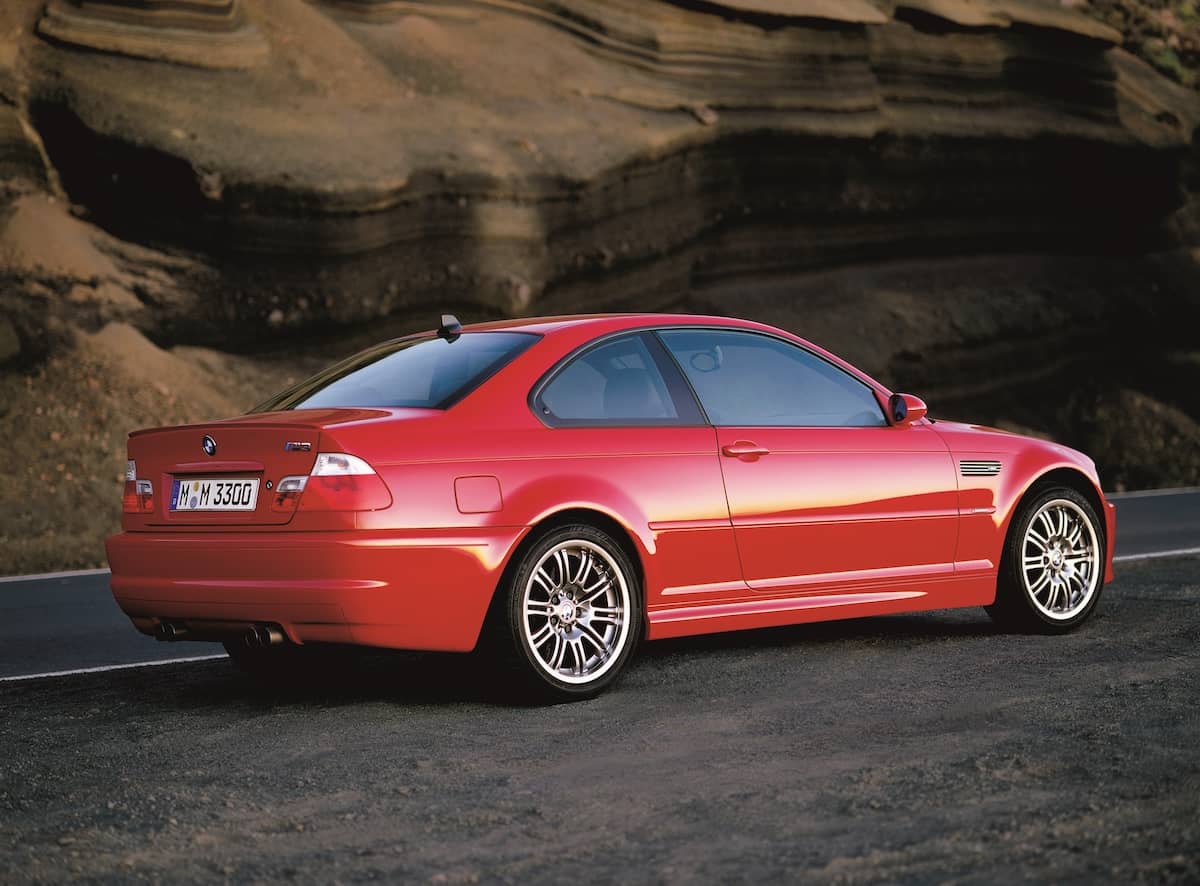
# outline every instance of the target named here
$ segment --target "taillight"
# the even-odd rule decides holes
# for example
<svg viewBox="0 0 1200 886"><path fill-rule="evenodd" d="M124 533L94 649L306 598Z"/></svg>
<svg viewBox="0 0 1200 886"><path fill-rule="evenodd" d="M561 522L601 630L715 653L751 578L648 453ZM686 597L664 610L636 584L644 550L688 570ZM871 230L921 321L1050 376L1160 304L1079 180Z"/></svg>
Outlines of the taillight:
<svg viewBox="0 0 1200 886"><path fill-rule="evenodd" d="M300 510L366 511L387 508L392 504L392 497L384 482L367 462L355 456L342 453L319 453L308 478L284 478L280 485L289 480L304 479L296 495ZM276 502L281 497L277 493Z"/></svg>
<svg viewBox="0 0 1200 886"><path fill-rule="evenodd" d="M154 512L153 484L150 480L142 479L137 479L137 472L135 460L128 460L123 501L123 512L129 514L145 514Z"/></svg>
<svg viewBox="0 0 1200 886"><path fill-rule="evenodd" d="M278 513L290 513L295 511L301 496L306 487L308 475L297 475L281 478L275 489L275 494L271 504L271 511Z"/></svg>

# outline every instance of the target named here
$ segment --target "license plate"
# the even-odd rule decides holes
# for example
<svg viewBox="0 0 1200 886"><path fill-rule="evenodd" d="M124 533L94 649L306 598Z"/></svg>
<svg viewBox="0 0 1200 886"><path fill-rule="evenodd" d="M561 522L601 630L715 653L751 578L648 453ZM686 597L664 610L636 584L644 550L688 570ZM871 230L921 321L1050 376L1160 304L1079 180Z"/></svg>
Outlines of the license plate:
<svg viewBox="0 0 1200 886"><path fill-rule="evenodd" d="M253 511L256 507L259 485L259 479L197 478L193 479L174 479L169 507L171 511Z"/></svg>

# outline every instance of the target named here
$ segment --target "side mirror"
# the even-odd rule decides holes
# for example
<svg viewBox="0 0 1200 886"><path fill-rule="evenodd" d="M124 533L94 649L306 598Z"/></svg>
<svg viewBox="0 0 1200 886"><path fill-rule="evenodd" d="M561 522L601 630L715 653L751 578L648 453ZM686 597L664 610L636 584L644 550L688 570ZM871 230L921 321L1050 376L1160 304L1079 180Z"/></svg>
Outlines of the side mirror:
<svg viewBox="0 0 1200 886"><path fill-rule="evenodd" d="M911 425L926 415L927 407L923 400L913 395L896 393L889 398L889 409L891 424L898 427Z"/></svg>

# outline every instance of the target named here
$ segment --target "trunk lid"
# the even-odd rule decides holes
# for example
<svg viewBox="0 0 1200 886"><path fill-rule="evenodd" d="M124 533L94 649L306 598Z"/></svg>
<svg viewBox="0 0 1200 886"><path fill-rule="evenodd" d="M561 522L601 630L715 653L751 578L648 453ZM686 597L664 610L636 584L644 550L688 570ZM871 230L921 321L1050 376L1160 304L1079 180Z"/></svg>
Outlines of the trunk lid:
<svg viewBox="0 0 1200 886"><path fill-rule="evenodd" d="M138 527L153 528L209 526L280 526L291 522L295 511L273 511L274 489L283 477L310 474L320 449L322 431L331 426L390 417L386 410L343 408L266 413L201 424L137 431L129 436L128 457L136 463L137 477L154 483L154 511L136 519Z"/></svg>

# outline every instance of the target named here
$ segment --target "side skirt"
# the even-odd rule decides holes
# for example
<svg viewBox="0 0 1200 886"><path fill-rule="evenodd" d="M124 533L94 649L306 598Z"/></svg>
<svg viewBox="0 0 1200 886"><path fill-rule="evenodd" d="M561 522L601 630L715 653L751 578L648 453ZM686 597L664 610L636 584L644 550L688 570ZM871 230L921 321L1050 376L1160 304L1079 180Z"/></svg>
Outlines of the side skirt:
<svg viewBox="0 0 1200 886"><path fill-rule="evenodd" d="M926 587L915 586L841 593L826 593L741 600L652 610L648 615L650 640L721 632L941 609L990 605L995 599L995 572L989 572L933 583Z"/></svg>

